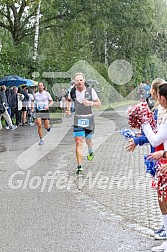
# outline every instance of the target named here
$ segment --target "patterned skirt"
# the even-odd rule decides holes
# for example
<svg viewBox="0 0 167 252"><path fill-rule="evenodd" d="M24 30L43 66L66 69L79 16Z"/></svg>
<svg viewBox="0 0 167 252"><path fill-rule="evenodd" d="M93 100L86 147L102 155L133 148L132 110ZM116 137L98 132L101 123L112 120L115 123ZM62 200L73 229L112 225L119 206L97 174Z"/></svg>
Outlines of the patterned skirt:
<svg viewBox="0 0 167 252"><path fill-rule="evenodd" d="M157 185L158 195L159 200L162 201L167 200L167 173L163 174L161 172L163 166L166 165L167 165L167 159L161 159L158 163L157 167L158 167L156 174Z"/></svg>

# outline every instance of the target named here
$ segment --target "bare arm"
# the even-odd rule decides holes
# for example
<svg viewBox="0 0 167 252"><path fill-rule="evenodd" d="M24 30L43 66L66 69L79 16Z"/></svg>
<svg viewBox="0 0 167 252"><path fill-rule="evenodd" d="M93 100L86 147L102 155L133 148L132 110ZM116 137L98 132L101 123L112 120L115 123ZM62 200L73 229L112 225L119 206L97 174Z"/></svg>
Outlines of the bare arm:
<svg viewBox="0 0 167 252"><path fill-rule="evenodd" d="M31 111L34 112L34 100L31 100Z"/></svg>
<svg viewBox="0 0 167 252"><path fill-rule="evenodd" d="M150 153L148 154L147 159L150 160L148 159L160 160L158 159L162 158L164 151L163 150L161 151L161 150L156 152Z"/></svg>
<svg viewBox="0 0 167 252"><path fill-rule="evenodd" d="M45 110L48 110L50 106L51 107L52 106L54 102L53 103L53 99L49 100L48 106L45 106Z"/></svg>
<svg viewBox="0 0 167 252"><path fill-rule="evenodd" d="M53 100L49 100L49 107L53 106L54 103Z"/></svg>

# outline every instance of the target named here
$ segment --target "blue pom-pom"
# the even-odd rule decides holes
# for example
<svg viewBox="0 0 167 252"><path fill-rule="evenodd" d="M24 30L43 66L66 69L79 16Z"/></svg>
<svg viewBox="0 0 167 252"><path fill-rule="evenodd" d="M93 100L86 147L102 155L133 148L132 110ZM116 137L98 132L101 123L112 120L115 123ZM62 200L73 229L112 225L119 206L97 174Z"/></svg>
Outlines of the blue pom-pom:
<svg viewBox="0 0 167 252"><path fill-rule="evenodd" d="M125 137L127 139L134 138L135 136L135 132L130 129L126 128L124 128L120 130L121 135Z"/></svg>
<svg viewBox="0 0 167 252"><path fill-rule="evenodd" d="M152 175L154 178L156 171L157 165L157 161L149 159L148 161L147 159L147 155L145 155L144 158L144 163L146 166L146 173L148 173Z"/></svg>

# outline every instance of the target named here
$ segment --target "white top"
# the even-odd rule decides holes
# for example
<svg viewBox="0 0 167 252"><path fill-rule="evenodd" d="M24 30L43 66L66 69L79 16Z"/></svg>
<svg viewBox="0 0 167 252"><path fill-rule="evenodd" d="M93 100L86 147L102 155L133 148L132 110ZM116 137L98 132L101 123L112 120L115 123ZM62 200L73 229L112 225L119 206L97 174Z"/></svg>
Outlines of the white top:
<svg viewBox="0 0 167 252"><path fill-rule="evenodd" d="M85 94L86 88L82 91L81 92L76 89L76 100L80 103L82 104L85 98ZM94 101L98 99L98 97L96 92L92 87L92 101ZM70 92L68 98L71 99Z"/></svg>
<svg viewBox="0 0 167 252"><path fill-rule="evenodd" d="M38 110L42 110L45 109L46 105L48 108L49 104L49 101L52 101L52 97L51 97L50 93L44 90L42 93L41 93L38 92L34 94L34 99L36 102L36 106Z"/></svg>
<svg viewBox="0 0 167 252"><path fill-rule="evenodd" d="M24 95L19 93L17 93L18 105L18 110L20 111L22 108L22 100L24 99Z"/></svg>
<svg viewBox="0 0 167 252"><path fill-rule="evenodd" d="M34 101L34 98L32 94L28 93L29 97L28 106L28 108L31 108L31 103L33 99Z"/></svg>
<svg viewBox="0 0 167 252"><path fill-rule="evenodd" d="M158 125L158 132L156 133L154 133L150 125L151 124L142 124L142 128L145 134L148 139L149 143L154 147L156 147L163 143L164 147L164 150L167 150L167 120L165 120L165 121Z"/></svg>

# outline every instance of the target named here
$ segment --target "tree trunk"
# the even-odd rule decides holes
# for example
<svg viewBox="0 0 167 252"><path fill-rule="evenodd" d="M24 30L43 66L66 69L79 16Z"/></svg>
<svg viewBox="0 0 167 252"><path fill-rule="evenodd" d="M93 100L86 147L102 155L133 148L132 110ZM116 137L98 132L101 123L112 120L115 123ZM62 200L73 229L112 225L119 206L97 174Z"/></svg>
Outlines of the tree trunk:
<svg viewBox="0 0 167 252"><path fill-rule="evenodd" d="M105 65L109 66L108 65L108 40L107 31L105 31Z"/></svg>
<svg viewBox="0 0 167 252"><path fill-rule="evenodd" d="M39 35L39 24L40 14L40 10L41 0L40 0L38 6L36 16L35 32L34 43L34 49L33 56L33 60L36 61L38 53L38 49Z"/></svg>

